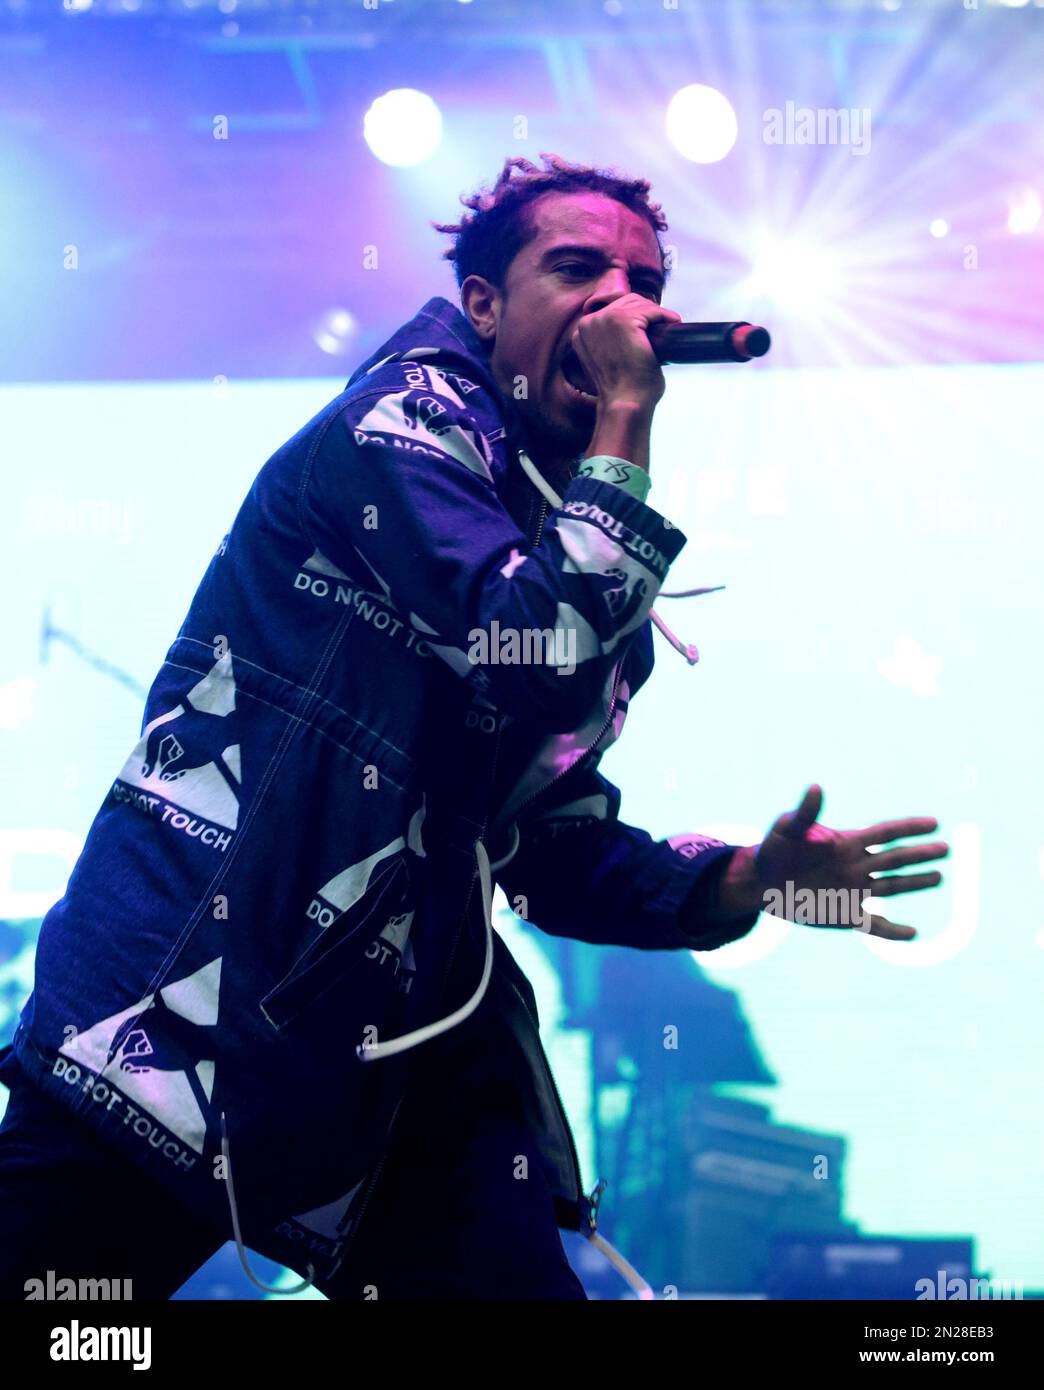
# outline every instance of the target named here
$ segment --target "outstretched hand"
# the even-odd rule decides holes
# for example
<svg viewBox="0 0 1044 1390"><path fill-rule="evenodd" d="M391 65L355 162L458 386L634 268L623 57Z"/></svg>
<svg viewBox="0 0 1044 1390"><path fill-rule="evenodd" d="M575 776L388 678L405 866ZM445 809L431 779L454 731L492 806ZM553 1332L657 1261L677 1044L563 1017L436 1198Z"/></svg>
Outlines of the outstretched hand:
<svg viewBox="0 0 1044 1390"><path fill-rule="evenodd" d="M779 815L755 853L754 862L762 887L787 895L788 885L794 901L803 890L812 890L817 904L834 901L838 889L861 904L865 895L881 898L935 887L943 881L939 871L879 877L870 876L946 857L950 848L944 841L904 846L872 853L870 847L888 844L908 836L926 835L938 828L938 821L930 817L914 817L878 823L860 830L834 830L817 823L824 796L820 785L809 786L796 810ZM911 940L917 935L913 929L863 909L861 923L850 921L819 921L822 911L808 924L847 927L858 925L870 934L893 940Z"/></svg>

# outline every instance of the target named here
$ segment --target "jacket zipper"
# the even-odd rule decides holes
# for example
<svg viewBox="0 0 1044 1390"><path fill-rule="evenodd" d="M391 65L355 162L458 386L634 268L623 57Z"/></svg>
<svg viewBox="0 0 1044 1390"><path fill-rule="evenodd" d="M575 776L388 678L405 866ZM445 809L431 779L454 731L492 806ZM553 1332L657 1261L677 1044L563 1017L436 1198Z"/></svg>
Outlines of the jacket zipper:
<svg viewBox="0 0 1044 1390"><path fill-rule="evenodd" d="M527 1003L513 980L509 980L512 989L522 1004L526 1016L532 1024L538 1040L538 1051L544 1072L550 1082L569 1143L574 1173L576 1198L578 1203L582 1203L584 1199L583 1182L574 1138L558 1088L546 1057L542 1043L539 1039L538 1025L529 1010Z"/></svg>
<svg viewBox="0 0 1044 1390"><path fill-rule="evenodd" d="M537 532L531 544L531 548L535 548L539 543L547 514L549 509L549 504L546 498L542 501L542 506L538 522Z"/></svg>

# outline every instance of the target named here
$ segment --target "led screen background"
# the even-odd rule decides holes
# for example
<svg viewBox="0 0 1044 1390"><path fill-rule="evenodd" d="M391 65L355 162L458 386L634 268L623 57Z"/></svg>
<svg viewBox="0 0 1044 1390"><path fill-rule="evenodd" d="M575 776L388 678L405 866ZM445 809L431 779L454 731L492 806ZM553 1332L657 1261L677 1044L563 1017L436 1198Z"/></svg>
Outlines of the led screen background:
<svg viewBox="0 0 1044 1390"><path fill-rule="evenodd" d="M709 978L734 990L777 1085L735 1090L770 1103L775 1120L846 1135L845 1215L867 1233L973 1235L979 1267L1030 1289L1044 1285L1044 1253L1035 1221L1044 1139L1041 1110L1044 831L1039 810L1041 581L1033 518L1040 515L1039 414L1044 367L1015 365L831 370L674 369L655 424L650 502L689 537L665 587L726 584L724 592L656 605L672 629L702 652L692 669L657 636L657 667L602 768L623 790L622 818L659 836L696 829L749 844L815 780L825 788L824 823L847 828L905 815L934 814L953 849L941 890L887 900L889 915L919 928L916 944L892 944L765 919L743 943L697 958ZM344 377L289 380L8 385L0 389L5 462L0 577L6 597L0 658L0 732L6 793L0 805L0 920L38 918L58 896L99 803L139 733L144 693L185 615L194 589L263 461L342 388ZM500 928L537 990L546 1044L575 1130L587 1185L597 1177L590 1063L593 1030L564 1027L560 983L539 933L512 918L498 895ZM31 941L0 963L3 1038L31 983ZM633 952L635 992L649 967Z"/></svg>

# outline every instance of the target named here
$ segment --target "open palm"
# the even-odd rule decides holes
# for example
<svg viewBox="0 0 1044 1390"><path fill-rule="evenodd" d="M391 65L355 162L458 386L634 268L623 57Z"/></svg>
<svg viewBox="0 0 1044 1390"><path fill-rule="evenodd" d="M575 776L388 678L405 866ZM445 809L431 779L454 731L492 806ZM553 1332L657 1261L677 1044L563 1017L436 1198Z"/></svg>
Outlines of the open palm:
<svg viewBox="0 0 1044 1390"><path fill-rule="evenodd" d="M903 846L874 853L870 847L889 844L904 837L927 834L937 829L939 821L930 817L912 817L878 823L859 830L833 830L817 822L824 798L820 785L809 786L796 810L779 816L754 854L758 876L766 888L786 893L788 883L795 897L805 889L817 894L841 891L879 898L936 887L943 879L938 871L875 878L870 876L946 857L950 847L944 842ZM864 912L863 931L892 940L909 940L916 936L916 930L873 913ZM816 922L809 925L852 927L850 922Z"/></svg>

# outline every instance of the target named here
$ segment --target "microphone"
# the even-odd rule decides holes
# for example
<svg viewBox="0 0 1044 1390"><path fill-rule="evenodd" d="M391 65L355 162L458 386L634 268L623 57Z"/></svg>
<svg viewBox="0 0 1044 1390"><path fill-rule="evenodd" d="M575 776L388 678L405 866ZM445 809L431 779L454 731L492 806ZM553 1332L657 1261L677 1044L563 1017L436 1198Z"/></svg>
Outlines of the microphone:
<svg viewBox="0 0 1044 1390"><path fill-rule="evenodd" d="M646 331L658 361L662 364L704 363L730 361L740 362L764 355L770 349L771 337L765 328L739 321L714 323L660 322L650 325Z"/></svg>

